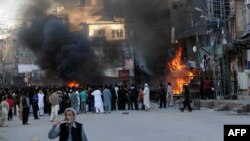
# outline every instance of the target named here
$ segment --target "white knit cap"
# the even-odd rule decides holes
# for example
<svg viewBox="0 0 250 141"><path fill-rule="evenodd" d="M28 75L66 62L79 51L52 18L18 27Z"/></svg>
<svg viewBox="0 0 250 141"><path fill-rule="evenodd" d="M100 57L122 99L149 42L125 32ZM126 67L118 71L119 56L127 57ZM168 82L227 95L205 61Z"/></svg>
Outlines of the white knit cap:
<svg viewBox="0 0 250 141"><path fill-rule="evenodd" d="M65 115L68 111L72 111L75 117L77 115L77 111L76 113L75 109L71 108L66 108L64 113Z"/></svg>

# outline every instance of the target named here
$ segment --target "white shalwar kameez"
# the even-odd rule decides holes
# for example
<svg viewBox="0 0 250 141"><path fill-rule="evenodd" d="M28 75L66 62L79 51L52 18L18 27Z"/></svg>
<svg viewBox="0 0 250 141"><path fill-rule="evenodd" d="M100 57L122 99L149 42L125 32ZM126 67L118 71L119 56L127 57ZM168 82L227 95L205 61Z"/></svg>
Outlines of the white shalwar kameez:
<svg viewBox="0 0 250 141"><path fill-rule="evenodd" d="M167 90L167 103L168 107L172 107L174 105L173 102L173 94L171 85L168 85Z"/></svg>
<svg viewBox="0 0 250 141"><path fill-rule="evenodd" d="M96 111L96 113L100 113L99 112L103 113L104 112L103 105L102 97L101 96L102 94L100 90L96 90L94 91L90 94L94 96L94 100Z"/></svg>
<svg viewBox="0 0 250 141"><path fill-rule="evenodd" d="M149 110L150 106L150 91L147 85L145 85L143 93L144 95L143 103L145 106L145 110Z"/></svg>
<svg viewBox="0 0 250 141"><path fill-rule="evenodd" d="M39 111L39 115L42 116L44 115L44 93L40 92L38 94L38 101Z"/></svg>

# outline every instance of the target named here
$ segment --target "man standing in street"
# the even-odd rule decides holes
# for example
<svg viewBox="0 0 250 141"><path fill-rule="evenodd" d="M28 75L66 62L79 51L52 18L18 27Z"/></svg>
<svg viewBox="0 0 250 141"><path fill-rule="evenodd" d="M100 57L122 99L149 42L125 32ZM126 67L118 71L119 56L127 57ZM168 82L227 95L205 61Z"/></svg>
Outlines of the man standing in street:
<svg viewBox="0 0 250 141"><path fill-rule="evenodd" d="M103 91L104 105L105 108L104 109L106 113L111 113L111 102L112 96L110 90L109 91L108 86L105 86L104 90Z"/></svg>
<svg viewBox="0 0 250 141"><path fill-rule="evenodd" d="M173 107L174 103L173 105L173 96L172 87L170 82L168 82L167 91L167 106L169 107Z"/></svg>
<svg viewBox="0 0 250 141"><path fill-rule="evenodd" d="M144 88L143 95L144 93L144 98L143 102L145 106L145 111L149 111L150 107L150 91L148 87L148 84L146 83L144 84Z"/></svg>
<svg viewBox="0 0 250 141"><path fill-rule="evenodd" d="M110 90L112 97L112 101L111 108L112 112L114 110L116 110L117 99L117 95L115 89L111 84L109 87L109 91Z"/></svg>
<svg viewBox="0 0 250 141"><path fill-rule="evenodd" d="M100 113L98 112L104 113L103 105L102 96L101 98L102 93L101 93L100 89L97 89L90 94L93 95L94 97L94 104L96 111L96 113Z"/></svg>
<svg viewBox="0 0 250 141"><path fill-rule="evenodd" d="M131 110L135 110L133 109L138 110L138 104L137 100L138 96L138 91L134 84L131 84L130 91L129 89L130 102L131 106L130 104Z"/></svg>
<svg viewBox="0 0 250 141"><path fill-rule="evenodd" d="M160 107L158 108L162 108L162 105L165 109L166 107L166 92L162 84L160 84L160 86L158 87L160 87L159 91L160 99Z"/></svg>
<svg viewBox="0 0 250 141"><path fill-rule="evenodd" d="M50 120L52 123L53 118L57 118L59 109L59 104L60 100L59 95L60 94L62 93L59 91L55 92L49 97L49 100L51 104L51 109Z"/></svg>
<svg viewBox="0 0 250 141"><path fill-rule="evenodd" d="M28 122L29 112L30 106L30 102L27 91L25 91L22 97L21 102L22 103L23 113L22 112L23 116L22 120L23 118L23 125L28 125L29 123Z"/></svg>
<svg viewBox="0 0 250 141"><path fill-rule="evenodd" d="M53 126L51 130L50 130L48 135L49 139L54 139L58 137L59 135L59 141L88 141L88 140L84 131L83 126L82 124L75 121L76 117L76 111L72 108L67 108L64 113L66 122L62 123L56 118L54 118L53 122Z"/></svg>
<svg viewBox="0 0 250 141"><path fill-rule="evenodd" d="M81 113L84 113L82 112L86 113L86 103L87 97L87 93L86 89L83 88L81 92L80 93L81 107Z"/></svg>
<svg viewBox="0 0 250 141"><path fill-rule="evenodd" d="M32 97L32 103L33 115L35 120L38 119L39 119L38 116L39 107L38 104L38 96L35 92L34 95Z"/></svg>
<svg viewBox="0 0 250 141"><path fill-rule="evenodd" d="M118 110L125 110L126 102L126 95L127 91L125 90L123 85L121 85L118 91Z"/></svg>
<svg viewBox="0 0 250 141"><path fill-rule="evenodd" d="M78 113L78 99L79 101L78 97L79 97L77 93L77 91L73 91L70 95L70 99L72 108L74 108Z"/></svg>
<svg viewBox="0 0 250 141"><path fill-rule="evenodd" d="M44 94L42 90L39 90L38 96L38 100L39 112L39 116L44 116Z"/></svg>

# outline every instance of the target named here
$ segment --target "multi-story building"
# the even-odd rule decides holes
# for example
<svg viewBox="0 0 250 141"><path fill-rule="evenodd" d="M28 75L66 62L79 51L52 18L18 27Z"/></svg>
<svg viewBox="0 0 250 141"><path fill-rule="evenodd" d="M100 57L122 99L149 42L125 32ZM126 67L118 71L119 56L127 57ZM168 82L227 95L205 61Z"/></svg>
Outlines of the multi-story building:
<svg viewBox="0 0 250 141"><path fill-rule="evenodd" d="M109 13L109 16L103 15L103 11L105 6L109 6L105 0L73 0L76 2L66 2L61 0L57 7L57 16L62 19L69 24L71 31L82 31L85 35L91 42L91 48L93 48L96 55L101 66L104 71L105 77L114 79L118 77L118 71L125 69L131 69L132 67L128 67L127 62L124 56L124 53L126 49L125 41L126 39L126 33L124 19L122 18L116 18L112 17L112 13ZM133 71L129 71L131 76ZM106 18L110 17L112 18Z"/></svg>
<svg viewBox="0 0 250 141"><path fill-rule="evenodd" d="M1 66L0 70L1 78L1 86L20 85L24 85L25 79L28 84L28 77L30 81L31 79L31 74L33 70L31 69L26 69L26 71L25 72L20 70L20 66L29 65L34 65L36 60L34 54L27 48L21 43L17 36L18 36L19 27L17 27L13 26L6 29L5 34L2 34L1 38L0 39L0 48Z"/></svg>
<svg viewBox="0 0 250 141"><path fill-rule="evenodd" d="M121 70L126 69L130 69L130 72L134 72L129 68L125 68L125 62L124 53L126 48L125 39L126 41L125 26L124 22L118 21L97 21L95 22L82 23L82 25L83 31L85 35L91 42L91 47L94 48L95 53L98 58L99 64L102 64L101 68L102 67L104 71L105 76L111 78L117 78L119 77L118 72Z"/></svg>
<svg viewBox="0 0 250 141"><path fill-rule="evenodd" d="M243 94L243 93L247 94L249 92L250 84L249 78L250 68L250 52L249 48L250 38L249 25L250 21L250 7L249 9L250 1L248 0L230 0L230 8L229 29L229 33L232 37L233 43L232 45L234 49L234 50L233 54L231 51L230 56L230 65L232 73L233 73L232 78L233 85L232 85L237 92Z"/></svg>
<svg viewBox="0 0 250 141"><path fill-rule="evenodd" d="M74 31L79 31L80 29L80 24L84 22L92 22L101 19L101 15L97 13L100 12L103 7L103 0L73 0L71 1L59 0L58 4L56 6L56 13L58 17L63 19L65 22L69 24L71 30Z"/></svg>

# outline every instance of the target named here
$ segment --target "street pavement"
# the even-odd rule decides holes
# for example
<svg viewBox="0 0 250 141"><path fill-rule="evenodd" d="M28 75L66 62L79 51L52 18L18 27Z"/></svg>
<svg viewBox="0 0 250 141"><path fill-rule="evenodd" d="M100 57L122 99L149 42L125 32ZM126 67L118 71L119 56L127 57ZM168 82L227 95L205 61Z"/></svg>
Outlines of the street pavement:
<svg viewBox="0 0 250 141"><path fill-rule="evenodd" d="M177 107L165 109L160 109L155 105L150 112L138 111L128 111L130 114L125 114L121 111L115 111L110 114L98 114L90 113L77 115L77 121L78 121L84 124L84 128L89 141L167 141L223 141L223 124L250 124L250 115L234 115L229 112L217 112L209 109L195 110L191 112L186 111L183 113L179 111ZM32 137L38 137L42 141L49 141L48 136L48 132L50 129L52 124L49 120L49 116L47 115L40 117L40 120L35 120L30 113L29 120L30 125L22 125L22 122L16 117L10 122L8 127L0 127L0 141L30 141ZM58 119L62 120L64 116L60 115Z"/></svg>

